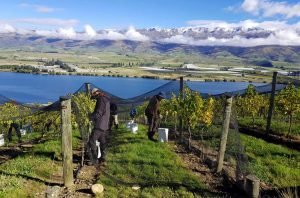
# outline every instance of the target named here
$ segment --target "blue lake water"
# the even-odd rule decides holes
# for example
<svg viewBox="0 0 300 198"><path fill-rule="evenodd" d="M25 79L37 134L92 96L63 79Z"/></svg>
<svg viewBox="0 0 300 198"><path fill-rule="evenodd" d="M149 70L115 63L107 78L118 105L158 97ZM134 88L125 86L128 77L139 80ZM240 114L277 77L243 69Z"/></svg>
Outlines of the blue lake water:
<svg viewBox="0 0 300 198"><path fill-rule="evenodd" d="M167 80L159 80L139 78L121 78L107 77L87 76L53 75L41 75L5 72L0 72L0 95L1 95L20 102L31 103L42 103L53 102L59 99L59 97L74 92L79 89L82 84L87 82L92 83L98 87L103 89L113 94L122 98L128 98L140 95L156 88L170 81ZM245 82L187 82L190 87L200 92L214 94L243 89L247 87L249 83Z"/></svg>

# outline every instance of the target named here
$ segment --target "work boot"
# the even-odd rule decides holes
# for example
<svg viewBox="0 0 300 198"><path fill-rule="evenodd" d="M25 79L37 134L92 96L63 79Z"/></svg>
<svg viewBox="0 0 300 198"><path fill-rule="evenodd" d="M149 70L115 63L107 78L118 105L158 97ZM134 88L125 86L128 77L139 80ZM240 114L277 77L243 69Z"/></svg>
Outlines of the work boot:
<svg viewBox="0 0 300 198"><path fill-rule="evenodd" d="M152 132L148 132L148 139L154 142L155 142L158 141L153 138L154 134L154 132L150 131Z"/></svg>
<svg viewBox="0 0 300 198"><path fill-rule="evenodd" d="M107 160L105 158L101 157L102 158L98 159L99 164L101 164L105 162Z"/></svg>

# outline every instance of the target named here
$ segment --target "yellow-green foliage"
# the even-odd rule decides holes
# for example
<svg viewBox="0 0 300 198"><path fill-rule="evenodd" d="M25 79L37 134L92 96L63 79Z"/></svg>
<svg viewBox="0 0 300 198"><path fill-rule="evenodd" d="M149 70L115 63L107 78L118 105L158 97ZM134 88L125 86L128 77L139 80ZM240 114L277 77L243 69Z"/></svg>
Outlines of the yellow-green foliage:
<svg viewBox="0 0 300 198"><path fill-rule="evenodd" d="M73 104L74 102L74 107L75 119L78 125L81 126L88 126L89 122L90 122L89 117L89 116L93 111L95 107L96 102L89 97L90 96L84 93L80 93L75 95L72 98Z"/></svg>
<svg viewBox="0 0 300 198"><path fill-rule="evenodd" d="M276 106L279 111L285 115L287 115L289 119L289 132L290 134L292 122L293 116L294 116L300 113L300 89L297 89L294 85L290 84L286 87L286 88L281 91L280 92L276 97Z"/></svg>
<svg viewBox="0 0 300 198"><path fill-rule="evenodd" d="M161 101L160 112L161 114L165 119L170 118L174 120L175 119L177 119L178 111L178 103L177 99L175 95L174 94L170 100L163 100Z"/></svg>
<svg viewBox="0 0 300 198"><path fill-rule="evenodd" d="M199 118L201 117L203 111L204 102L202 98L198 93L191 90L185 87L184 94L185 92L184 97L177 97L179 106L178 110L178 114L182 116L184 122L188 127L195 128L196 126L199 122Z"/></svg>
<svg viewBox="0 0 300 198"><path fill-rule="evenodd" d="M254 117L258 115L258 113L263 106L264 104L264 98L263 96L258 94L254 86L250 84L247 89L246 92L245 96L241 97L240 95L237 99L237 107L239 108L239 112L243 114L244 115L250 115L252 118L254 124Z"/></svg>
<svg viewBox="0 0 300 198"><path fill-rule="evenodd" d="M145 102L141 105L137 107L136 112L137 110L136 117L139 119L143 119L145 114L145 110L148 104L148 101Z"/></svg>
<svg viewBox="0 0 300 198"><path fill-rule="evenodd" d="M26 107L17 105L13 103L6 103L0 106L0 128L4 126L8 126L14 121L20 122L22 118L23 117L30 114L30 109Z"/></svg>
<svg viewBox="0 0 300 198"><path fill-rule="evenodd" d="M211 98L209 98L205 100L204 103L202 115L200 117L200 121L203 126L207 127L211 126L213 120L215 104L215 99Z"/></svg>

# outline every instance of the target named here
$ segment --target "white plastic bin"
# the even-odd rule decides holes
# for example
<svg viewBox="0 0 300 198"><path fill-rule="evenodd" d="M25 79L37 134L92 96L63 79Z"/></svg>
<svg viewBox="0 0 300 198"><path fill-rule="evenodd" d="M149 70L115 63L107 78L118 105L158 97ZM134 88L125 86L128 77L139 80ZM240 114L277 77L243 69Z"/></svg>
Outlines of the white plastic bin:
<svg viewBox="0 0 300 198"><path fill-rule="evenodd" d="M0 146L4 146L5 145L4 136L3 134L0 134Z"/></svg>
<svg viewBox="0 0 300 198"><path fill-rule="evenodd" d="M20 129L21 136L22 135L26 135L26 130L24 129Z"/></svg>
<svg viewBox="0 0 300 198"><path fill-rule="evenodd" d="M158 128L158 141L163 142L168 142L168 128Z"/></svg>
<svg viewBox="0 0 300 198"><path fill-rule="evenodd" d="M128 123L127 121L126 128L130 129L132 124L134 123L134 120L130 120Z"/></svg>
<svg viewBox="0 0 300 198"><path fill-rule="evenodd" d="M136 134L138 129L138 124L134 123L132 123L130 128L132 133Z"/></svg>

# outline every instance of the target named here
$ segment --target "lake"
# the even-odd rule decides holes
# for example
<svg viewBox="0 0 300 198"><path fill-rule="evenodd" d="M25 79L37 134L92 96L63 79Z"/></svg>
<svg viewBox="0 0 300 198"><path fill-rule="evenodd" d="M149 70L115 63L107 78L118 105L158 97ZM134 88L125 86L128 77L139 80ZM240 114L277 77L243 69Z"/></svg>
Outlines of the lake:
<svg viewBox="0 0 300 198"><path fill-rule="evenodd" d="M51 75L29 74L6 72L0 72L0 94L11 99L21 102L28 103L42 103L53 102L59 99L59 97L74 92L79 89L82 84L88 82L93 84L102 89L122 98L128 98L140 95L156 88L170 81L167 80L162 80L138 78L119 78L111 77L89 76L61 75ZM204 93L216 94L231 91L243 89L247 87L249 83L245 82L187 82L191 88ZM178 85L179 87L179 80Z"/></svg>

